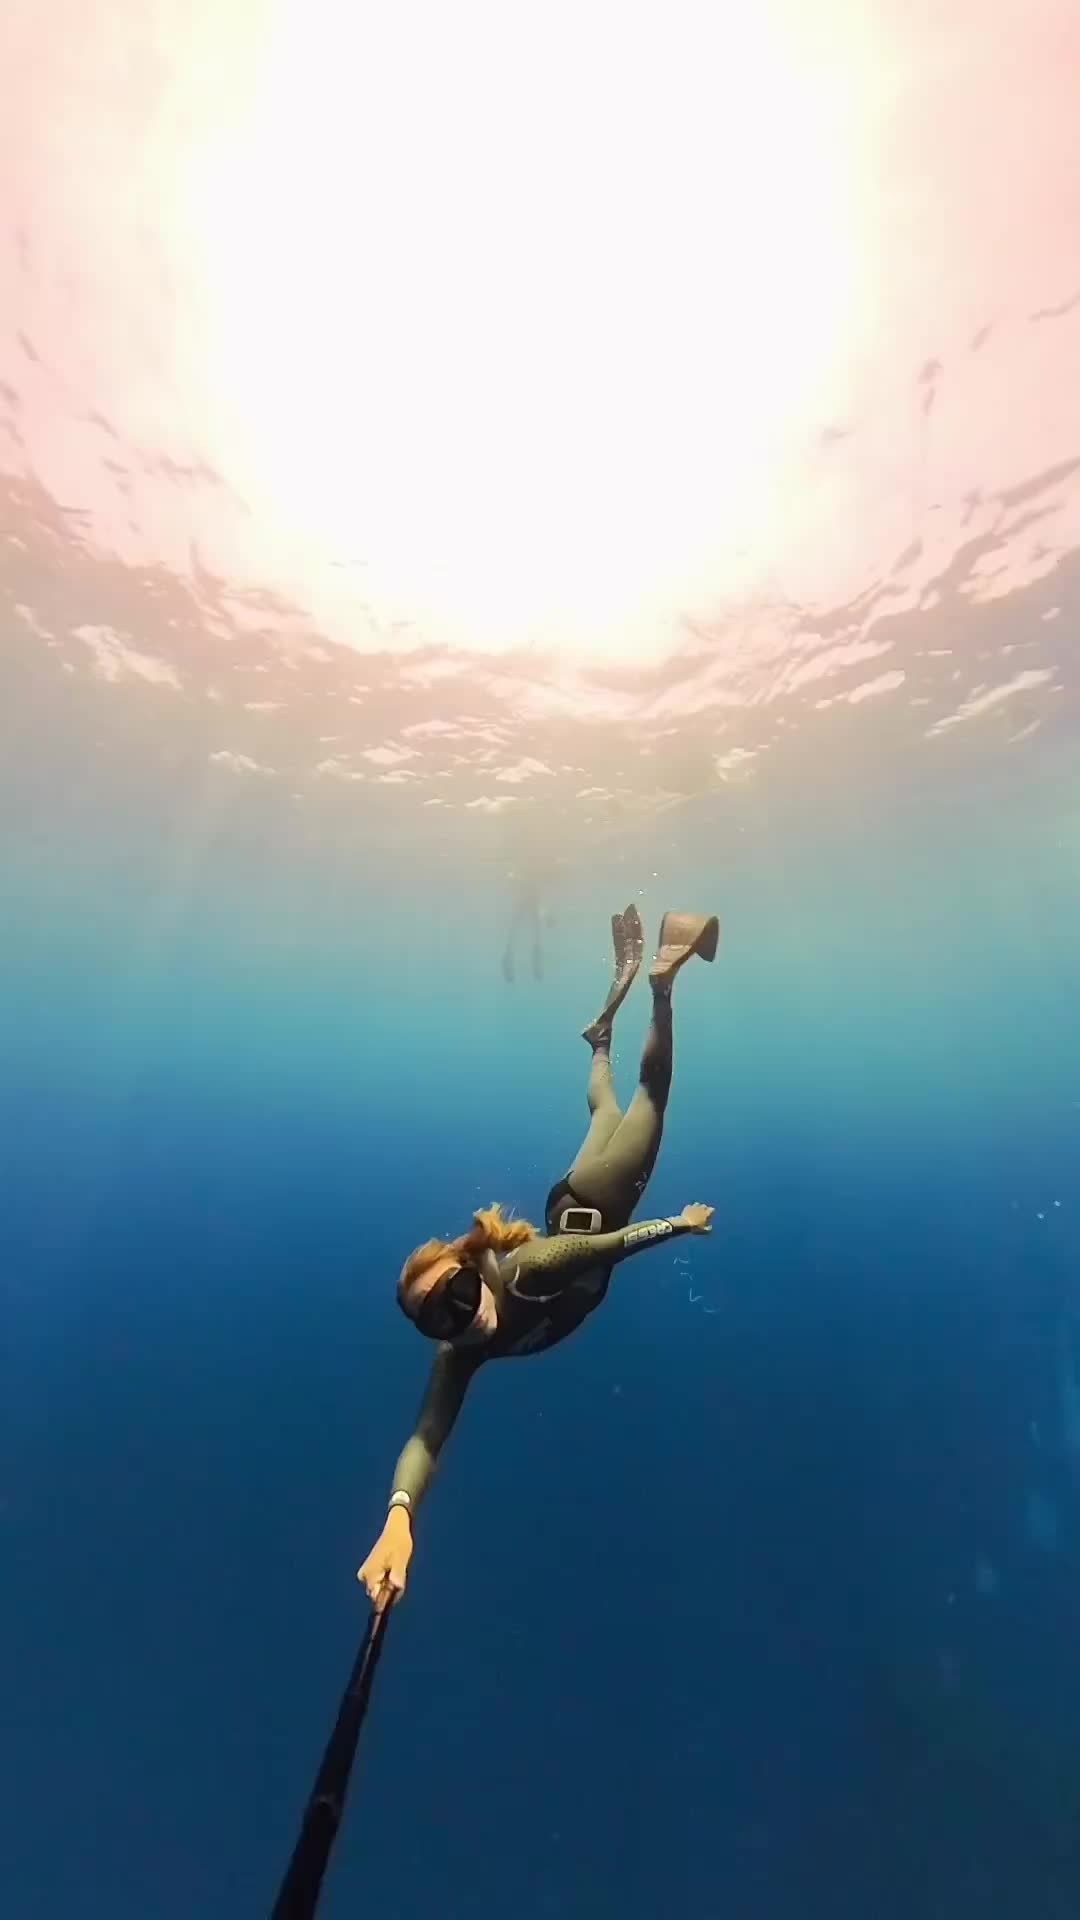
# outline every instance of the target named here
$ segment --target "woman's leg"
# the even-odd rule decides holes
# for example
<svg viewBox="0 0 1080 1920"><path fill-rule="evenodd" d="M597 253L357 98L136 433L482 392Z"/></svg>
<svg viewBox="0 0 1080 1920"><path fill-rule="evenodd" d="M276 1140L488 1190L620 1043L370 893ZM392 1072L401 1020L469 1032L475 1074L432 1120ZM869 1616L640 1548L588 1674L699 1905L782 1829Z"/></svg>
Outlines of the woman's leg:
<svg viewBox="0 0 1080 1920"><path fill-rule="evenodd" d="M672 988L677 971L695 954L710 961L715 957L719 927L714 917L666 914L661 927L657 957L649 971L653 1002L652 1018L641 1058L638 1088L625 1114L597 1153L589 1154L587 1140L568 1178L582 1204L597 1207L608 1230L627 1224L645 1189L659 1153L673 1070Z"/></svg>
<svg viewBox="0 0 1080 1920"><path fill-rule="evenodd" d="M588 1131L574 1163L574 1167L602 1156L609 1142L622 1123L624 1115L618 1103L610 1060L610 1038L595 1041L587 1086L587 1102L591 1118ZM576 1187L572 1170L568 1177L572 1186Z"/></svg>
<svg viewBox="0 0 1080 1920"><path fill-rule="evenodd" d="M615 1091L610 1060L610 1050L614 1018L636 976L643 952L643 933L637 909L631 904L624 913L611 916L615 965L606 1000L599 1016L583 1032L593 1052L587 1087L590 1126L569 1174L556 1182L548 1197L546 1215L550 1232L566 1204L579 1203L575 1184L576 1169L601 1165L608 1143L624 1119Z"/></svg>
<svg viewBox="0 0 1080 1920"><path fill-rule="evenodd" d="M639 1084L626 1112L594 1139L592 1129L570 1171L568 1182L581 1203L599 1209L607 1231L627 1224L651 1174L659 1149L672 1076L673 1050L671 983L653 983L653 1015L641 1058Z"/></svg>

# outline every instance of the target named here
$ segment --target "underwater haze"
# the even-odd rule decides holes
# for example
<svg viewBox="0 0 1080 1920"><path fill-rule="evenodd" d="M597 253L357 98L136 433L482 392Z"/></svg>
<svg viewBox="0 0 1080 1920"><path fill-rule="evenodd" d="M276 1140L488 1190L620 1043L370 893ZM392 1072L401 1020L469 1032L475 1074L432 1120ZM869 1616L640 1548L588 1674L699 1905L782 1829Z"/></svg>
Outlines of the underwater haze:
<svg viewBox="0 0 1080 1920"><path fill-rule="evenodd" d="M10 1920L237 1920L269 1914L367 1613L354 1573L375 1538L431 1356L394 1301L404 1256L495 1199L535 1221L586 1130L584 1027L608 990L611 915L635 901L651 944L668 907L719 914L720 953L676 986L674 1091L642 1218L713 1204L714 1230L618 1268L602 1311L551 1353L479 1373L421 1516L407 1594L392 1618L320 1913L431 1920L1073 1920L1080 1909L1080 272L1075 246L1075 17L1065 2L948 4L934 22L892 8L767 6L756 22L683 4L649 30L594 0L577 10L380 10L122 2L108 38L64 0L0 26L0 67L36 79L0 134L0 1298L3 1319L0 1901ZM614 1030L617 1083L630 1097L649 1007L640 981Z"/></svg>

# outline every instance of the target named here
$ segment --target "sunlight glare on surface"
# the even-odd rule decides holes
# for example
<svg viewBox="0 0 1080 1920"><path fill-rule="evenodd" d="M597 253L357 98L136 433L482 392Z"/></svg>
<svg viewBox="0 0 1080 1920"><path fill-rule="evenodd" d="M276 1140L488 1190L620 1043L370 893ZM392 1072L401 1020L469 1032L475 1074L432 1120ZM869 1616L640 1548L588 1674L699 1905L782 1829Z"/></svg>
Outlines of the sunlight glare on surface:
<svg viewBox="0 0 1080 1920"><path fill-rule="evenodd" d="M237 478L254 508L315 552L354 567L358 597L432 638L489 649L537 641L588 654L632 654L683 607L736 582L736 547L770 528L785 457L810 428L856 325L858 248L849 128L839 81L805 57L778 9L678 4L647 12L600 0L506 7L493 0L375 6L332 0L281 0L238 122L203 154L189 211L212 293L208 376L237 453Z"/></svg>

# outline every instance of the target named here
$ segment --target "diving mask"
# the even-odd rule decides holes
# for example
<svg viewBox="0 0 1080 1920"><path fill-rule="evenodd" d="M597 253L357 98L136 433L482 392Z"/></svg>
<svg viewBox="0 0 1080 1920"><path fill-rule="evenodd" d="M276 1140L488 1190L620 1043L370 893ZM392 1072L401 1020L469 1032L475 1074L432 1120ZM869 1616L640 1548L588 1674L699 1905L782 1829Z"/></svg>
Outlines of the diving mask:
<svg viewBox="0 0 1080 1920"><path fill-rule="evenodd" d="M470 1263L464 1262L444 1273L429 1290L416 1316L416 1325L426 1336L439 1340L450 1341L463 1335L470 1327L480 1306L482 1294L482 1278L477 1268Z"/></svg>

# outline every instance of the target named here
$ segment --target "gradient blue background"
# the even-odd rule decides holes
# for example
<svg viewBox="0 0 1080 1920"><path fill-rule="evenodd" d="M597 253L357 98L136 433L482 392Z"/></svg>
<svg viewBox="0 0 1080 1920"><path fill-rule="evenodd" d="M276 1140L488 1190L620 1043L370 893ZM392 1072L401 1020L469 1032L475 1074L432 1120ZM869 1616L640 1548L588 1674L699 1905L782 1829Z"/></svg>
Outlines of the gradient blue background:
<svg viewBox="0 0 1080 1920"><path fill-rule="evenodd" d="M392 1280L408 1247L496 1196L535 1217L582 1134L587 1053L577 1034L607 983L607 914L636 896L651 936L667 904L719 910L722 956L679 982L674 1100L646 1211L711 1200L718 1220L687 1271L658 1251L619 1276L602 1314L562 1349L479 1377L424 1515L408 1600L394 1619L324 1909L334 1916L723 1916L723 1920L1056 1920L1080 1911L1076 1507L1055 1390L1055 1340L1079 1253L1078 790L1065 752L1019 774L990 762L902 791L882 775L823 810L712 800L606 850L556 891L544 982L498 975L509 900L485 872L407 839L290 844L266 792L222 808L181 779L150 783L118 757L87 762L35 799L27 764L5 791L1 1249L4 1289L3 1908L17 1919L215 1920L268 1912L364 1617L353 1575L379 1524L392 1466L422 1390L428 1353L395 1309ZM619 1019L617 1064L628 1094L648 1005L642 986ZM1036 1490L1057 1517L1054 1551L1032 1537L1027 1502ZM998 1583L978 1591L980 1554Z"/></svg>

